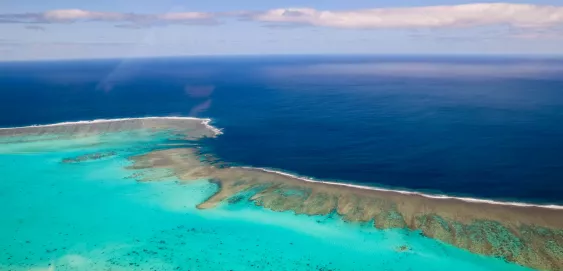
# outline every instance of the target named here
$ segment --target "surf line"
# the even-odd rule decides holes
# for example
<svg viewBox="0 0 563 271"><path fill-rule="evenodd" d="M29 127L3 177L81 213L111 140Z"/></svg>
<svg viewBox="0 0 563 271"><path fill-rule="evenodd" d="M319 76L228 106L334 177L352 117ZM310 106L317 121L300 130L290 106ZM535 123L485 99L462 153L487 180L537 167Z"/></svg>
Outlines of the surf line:
<svg viewBox="0 0 563 271"><path fill-rule="evenodd" d="M102 119L98 119L86 121L87 120L76 121L64 122L49 124L41 124L25 126L0 128L0 130L20 129L25 128L33 128L61 126L69 126L82 124L105 123L124 121L133 120L142 120L149 119L156 120L160 119L167 120L197 120L216 135L220 135L223 134L222 130L212 125L211 126L212 119L208 118L185 117L173 116L167 117L150 117L128 118Z"/></svg>
<svg viewBox="0 0 563 271"><path fill-rule="evenodd" d="M563 206L559 205L546 205L504 201L500 201L463 197L458 197L443 195L424 194L424 193L409 191L388 189L343 183L323 181L295 175L281 171L264 168L254 167L249 167L241 166L240 168L253 170L257 170L269 173L276 174L299 180L312 183L319 183L331 185L347 187L368 190L383 192L403 194L404 195L419 196L432 199L447 200L458 200L466 202L475 203L523 207L530 207L563 210Z"/></svg>
<svg viewBox="0 0 563 271"><path fill-rule="evenodd" d="M546 205L504 201L500 201L463 197L458 197L443 195L436 195L410 191L387 189L375 187L358 185L343 183L323 181L291 174L281 171L271 169L255 167L249 167L241 166L240 168L255 170L281 175L306 182L317 183L361 189L383 192L403 194L404 195L414 195L432 199L451 200L458 200L473 203L492 204L508 206L545 208L550 209L563 210L563 206L559 205ZM170 116L168 117L150 117L128 118L102 119L98 119L87 121L81 121L63 122L51 124L35 125L16 127L0 128L0 130L18 129L22 128L39 127L46 127L72 125L80 124L99 123L133 120L154 119L185 120L197 120L216 135L221 135L223 130L211 125L212 119L208 118L187 117L175 116Z"/></svg>

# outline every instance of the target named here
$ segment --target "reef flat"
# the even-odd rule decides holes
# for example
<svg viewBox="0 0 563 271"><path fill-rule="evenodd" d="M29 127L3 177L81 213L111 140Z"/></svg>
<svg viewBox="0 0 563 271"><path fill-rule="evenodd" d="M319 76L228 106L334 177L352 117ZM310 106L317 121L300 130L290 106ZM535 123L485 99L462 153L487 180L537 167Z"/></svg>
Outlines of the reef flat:
<svg viewBox="0 0 563 271"><path fill-rule="evenodd" d="M338 214L345 222L371 224L378 229L408 229L427 237L441 241L477 254L492 256L527 267L543 270L563 270L563 208L556 206L541 206L436 196L355 186L346 184L316 181L266 169L228 166L213 156L200 153L197 148L168 141L152 142L150 148L128 158L132 162L127 168L133 171L130 178L143 182L155 182L175 178L185 183L199 182L203 179L216 184L217 190L196 205L201 210L247 201L256 206L280 212L290 211L297 214L316 215ZM37 149L33 144L26 148L10 147L11 143L41 141L41 149L48 147L44 141L64 137L83 137L95 138L99 135L120 132L132 133L126 136L120 135L120 139L149 137L165 134L167 138L195 140L206 137L213 137L221 133L218 129L209 125L209 119L171 117L134 119L100 120L16 128L0 129L0 138L8 154ZM95 153L81 152L75 156L61 159L62 164L76 164L117 156L115 152L96 149ZM90 140L84 141L85 146L96 144L106 145L114 139L106 138L99 142ZM409 247L399 245L394 249L402 253L409 251Z"/></svg>
<svg viewBox="0 0 563 271"><path fill-rule="evenodd" d="M297 214L320 215L336 213L349 222L370 222L378 229L405 228L418 231L423 235L475 253L496 257L528 267L543 270L563 270L563 209L555 207L531 206L463 200L454 198L435 198L413 193L407 194L401 192L373 190L329 183L307 181L290 175L256 168L234 167L224 167L206 163L195 149L185 148L152 151L143 155L132 157L133 164L130 169L163 169L163 174L174 176L185 182L206 178L217 184L219 188L215 194L197 206L201 209L213 208L219 204L248 200L259 206L276 211L291 211ZM137 177L141 181L156 181L162 178L162 174L151 174Z"/></svg>
<svg viewBox="0 0 563 271"><path fill-rule="evenodd" d="M66 135L75 137L80 136L99 135L97 134L127 131L143 131L151 133L162 131L173 132L185 139L197 139L203 137L213 137L221 132L217 129L209 125L210 119L205 119L182 117L147 117L145 118L104 119L89 121L66 122L54 124L32 126L8 128L0 128L0 137L43 136L62 136Z"/></svg>

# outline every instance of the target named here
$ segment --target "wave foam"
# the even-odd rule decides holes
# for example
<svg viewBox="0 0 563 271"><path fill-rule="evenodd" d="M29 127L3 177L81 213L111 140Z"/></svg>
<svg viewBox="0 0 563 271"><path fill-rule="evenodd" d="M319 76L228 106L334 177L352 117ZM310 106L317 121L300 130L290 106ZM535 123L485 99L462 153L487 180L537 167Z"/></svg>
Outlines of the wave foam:
<svg viewBox="0 0 563 271"><path fill-rule="evenodd" d="M0 130L5 130L26 128L37 127L45 127L68 126L82 124L103 123L125 121L132 120L157 119L180 120L198 120L216 135L222 135L222 130L218 128L211 125L212 119L208 118L185 117L175 116L171 116L169 117L150 117L128 118L102 119L89 120L89 121L84 120L78 121L64 122L49 124L41 124L25 126L15 127L0 128Z"/></svg>
<svg viewBox="0 0 563 271"><path fill-rule="evenodd" d="M552 209L563 210L563 206L559 205L546 205L515 202L510 202L464 197L458 197L443 195L424 194L424 193L409 191L388 189L344 183L322 181L295 175L281 171L263 168L253 167L238 167L240 168L258 170L270 173L277 174L307 182L318 183L362 189L375 191L395 193L407 195L414 195L432 199L453 200L457 200L474 203L491 204L509 206L528 207L532 207Z"/></svg>

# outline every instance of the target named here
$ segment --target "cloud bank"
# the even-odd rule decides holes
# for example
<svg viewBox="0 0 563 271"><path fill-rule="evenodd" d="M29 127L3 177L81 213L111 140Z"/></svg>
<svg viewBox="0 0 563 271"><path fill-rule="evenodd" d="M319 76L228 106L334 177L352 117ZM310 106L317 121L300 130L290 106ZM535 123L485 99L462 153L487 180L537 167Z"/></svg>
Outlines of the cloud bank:
<svg viewBox="0 0 563 271"><path fill-rule="evenodd" d="M326 11L307 8L298 8L276 9L260 12L245 14L251 20L272 23L288 23L339 28L426 28L449 27L470 27L496 25L506 25L523 28L536 27L546 27L563 24L563 7L555 6L546 6L526 4L492 3L479 3L459 5L419 7L370 9L350 11Z"/></svg>
<svg viewBox="0 0 563 271"><path fill-rule="evenodd" d="M124 28L136 28L149 25L168 24L218 24L220 19L229 18L238 18L242 20L278 25L300 25L352 29L394 29L466 27L494 26L499 25L520 28L550 28L563 26L563 6L556 6L525 4L497 3L476 3L471 4L416 7L394 8L383 8L342 11L319 10L311 8L285 8L260 11L236 11L219 13L199 12L188 12L153 14L145 14L110 12L102 12L73 9L54 10L37 13L0 14L0 22L9 23L64 23L87 22L109 22Z"/></svg>
<svg viewBox="0 0 563 271"><path fill-rule="evenodd" d="M173 13L151 14L122 13L114 12L104 12L90 11L78 9L65 9L61 10L54 10L37 13L0 14L0 22L7 23L28 23L35 24L91 22L104 22L115 23L117 26L134 28L144 26L174 24L214 24L218 23L214 15L210 13L198 12L181 12Z"/></svg>

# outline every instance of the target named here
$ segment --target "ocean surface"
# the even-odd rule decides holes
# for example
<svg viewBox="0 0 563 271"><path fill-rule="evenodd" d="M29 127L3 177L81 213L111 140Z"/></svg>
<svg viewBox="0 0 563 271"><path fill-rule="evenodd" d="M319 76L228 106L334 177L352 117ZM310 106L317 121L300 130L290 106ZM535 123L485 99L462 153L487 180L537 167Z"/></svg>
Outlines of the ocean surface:
<svg viewBox="0 0 563 271"><path fill-rule="evenodd" d="M563 65L563 60L500 58L445 58L356 56L296 57L231 57L0 63L0 128L85 120L155 116L189 116L209 118L224 133L217 137L191 142L227 164L271 168L323 180L455 196L545 204L563 204ZM477 255L403 229L379 230L370 225L347 223L336 215L310 216L267 210L244 201L202 211L195 207L218 188L204 178L185 185L170 177L159 182L136 182L128 157L152 151L163 143L179 143L160 133L140 137L121 132L75 138L24 138L17 140L0 139L0 270L425 270L529 270L503 260ZM78 163L61 163L65 159L87 154L114 152L115 156Z"/></svg>
<svg viewBox="0 0 563 271"><path fill-rule="evenodd" d="M195 116L212 118L215 126L223 129L224 135L208 142L207 149L226 163L278 169L314 178L390 188L469 197L537 203L563 203L563 158L563 60L513 58L445 57L304 56L285 57L269 57L163 58L159 59L0 63L0 127L8 127L92 119L155 116Z"/></svg>

